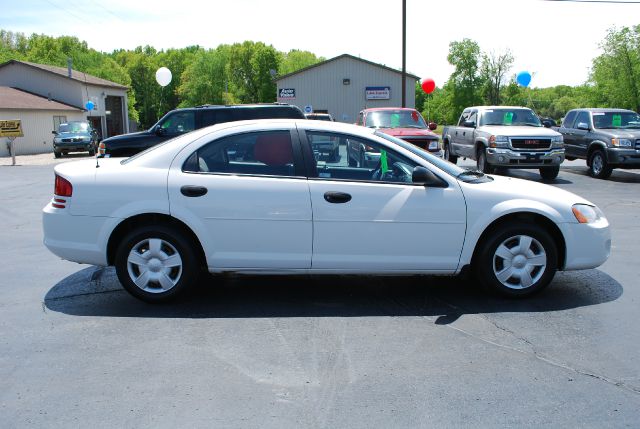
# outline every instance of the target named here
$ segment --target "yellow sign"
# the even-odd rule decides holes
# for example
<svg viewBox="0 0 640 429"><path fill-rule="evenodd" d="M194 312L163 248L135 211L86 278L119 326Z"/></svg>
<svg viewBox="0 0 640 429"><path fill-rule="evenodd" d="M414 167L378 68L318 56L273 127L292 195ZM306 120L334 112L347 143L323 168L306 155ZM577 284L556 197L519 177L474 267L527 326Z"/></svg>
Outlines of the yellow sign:
<svg viewBox="0 0 640 429"><path fill-rule="evenodd" d="M21 125L21 120L0 120L0 137L24 137Z"/></svg>

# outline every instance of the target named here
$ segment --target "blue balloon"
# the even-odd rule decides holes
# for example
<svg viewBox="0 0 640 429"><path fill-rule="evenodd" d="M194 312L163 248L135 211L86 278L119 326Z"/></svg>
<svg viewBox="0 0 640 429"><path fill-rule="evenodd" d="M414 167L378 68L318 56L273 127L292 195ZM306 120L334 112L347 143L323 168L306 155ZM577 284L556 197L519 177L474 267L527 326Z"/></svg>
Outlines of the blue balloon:
<svg viewBox="0 0 640 429"><path fill-rule="evenodd" d="M527 71L522 71L518 73L516 77L517 83L524 87L528 86L531 80L531 74Z"/></svg>
<svg viewBox="0 0 640 429"><path fill-rule="evenodd" d="M86 109L90 111L95 107L95 105L92 101L88 101L85 105Z"/></svg>

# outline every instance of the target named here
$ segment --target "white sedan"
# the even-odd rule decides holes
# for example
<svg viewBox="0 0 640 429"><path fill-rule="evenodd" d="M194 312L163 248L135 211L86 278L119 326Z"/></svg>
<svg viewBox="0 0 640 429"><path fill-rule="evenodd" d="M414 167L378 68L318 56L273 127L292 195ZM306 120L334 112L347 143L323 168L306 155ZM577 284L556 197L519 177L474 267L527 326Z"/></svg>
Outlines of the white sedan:
<svg viewBox="0 0 640 429"><path fill-rule="evenodd" d="M156 146L133 157L72 162L56 165L54 197L43 210L44 243L54 254L71 261L102 266L115 265L118 277L125 289L138 298L151 302L170 300L192 285L205 269L212 273L317 274L456 275L469 269L485 287L509 296L526 296L548 286L556 271L595 268L609 257L611 240L608 221L595 205L581 197L552 186L465 170L435 157L417 147L373 129L322 121L269 120L226 123L198 130ZM381 153L377 165L348 164L345 146L354 142ZM312 150L316 141L341 141L337 156L324 157Z"/></svg>

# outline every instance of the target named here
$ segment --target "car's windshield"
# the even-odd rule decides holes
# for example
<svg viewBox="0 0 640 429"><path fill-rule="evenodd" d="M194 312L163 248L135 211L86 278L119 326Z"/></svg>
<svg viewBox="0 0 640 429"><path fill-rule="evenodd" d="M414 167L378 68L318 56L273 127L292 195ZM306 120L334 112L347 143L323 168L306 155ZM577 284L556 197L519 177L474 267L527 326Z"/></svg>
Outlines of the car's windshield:
<svg viewBox="0 0 640 429"><path fill-rule="evenodd" d="M462 180L473 180L478 177L466 177L462 174L467 170L449 162L441 159L424 150L419 147L397 138L381 132L377 131L374 134L394 143L415 154L449 174Z"/></svg>
<svg viewBox="0 0 640 429"><path fill-rule="evenodd" d="M640 115L634 112L592 112L594 128L601 129L640 129Z"/></svg>
<svg viewBox="0 0 640 429"><path fill-rule="evenodd" d="M497 108L493 109L483 110L480 119L479 126L486 126L495 125L504 126L525 126L542 127L540 120L536 114L529 109L519 108Z"/></svg>
<svg viewBox="0 0 640 429"><path fill-rule="evenodd" d="M64 123L59 125L59 132L64 133L71 133L88 132L89 128L89 124L84 122L72 122L68 123Z"/></svg>
<svg viewBox="0 0 640 429"><path fill-rule="evenodd" d="M416 110L399 110L385 110L369 112L366 117L364 126L372 128L417 128L426 129L427 125L421 115Z"/></svg>

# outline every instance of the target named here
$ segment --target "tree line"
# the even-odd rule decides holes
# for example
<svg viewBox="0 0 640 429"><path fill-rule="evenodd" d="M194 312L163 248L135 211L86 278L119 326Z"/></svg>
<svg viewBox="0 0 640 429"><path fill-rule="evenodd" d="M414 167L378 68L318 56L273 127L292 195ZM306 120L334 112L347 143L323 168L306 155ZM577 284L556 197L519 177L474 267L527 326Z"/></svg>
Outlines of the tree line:
<svg viewBox="0 0 640 429"><path fill-rule="evenodd" d="M129 86L129 117L145 128L150 127L158 118L171 109L205 104L272 102L277 98L274 77L290 73L324 60L311 52L298 50L283 52L261 42L248 41L207 49L196 45L178 49L157 50L149 45L131 50L118 49L110 53L100 52L89 47L86 42L70 36L53 37L39 34L26 35L0 29L0 64L13 59L66 67L68 58L72 59L74 69ZM444 85L427 96L416 83L416 107L430 120L445 124L455 123L463 108L474 105L521 105L531 107L541 116L559 119L570 109L580 107L618 107L640 111L640 25L610 29L600 46L602 53L594 59L587 83L577 86L560 85L547 88L525 88L517 84L515 74L509 75L514 61L514 55L508 50L500 53L482 51L478 43L470 39L450 42L447 60L455 69ZM169 68L173 76L171 83L162 89L155 80L155 71L162 66Z"/></svg>
<svg viewBox="0 0 640 429"><path fill-rule="evenodd" d="M526 88L517 84L515 74L508 75L515 59L510 51L499 53L482 51L477 42L469 39L451 42L447 59L454 68L454 72L442 87L438 87L428 96L416 84L416 105L429 120L445 124L455 123L464 108L476 105L514 105L531 107L542 117L548 117L558 120L564 116L568 110L581 107L597 107L624 108L640 112L640 25L629 27L610 29L600 45L602 53L592 60L592 65L587 82L577 86L560 85L546 88Z"/></svg>
<svg viewBox="0 0 640 429"><path fill-rule="evenodd" d="M207 49L196 45L178 49L158 50L150 46L138 47L132 50L119 49L109 53L99 52L89 47L86 42L70 36L53 37L37 34L28 36L0 29L0 63L16 60L66 67L68 58L72 59L73 69L128 86L129 116L144 128L150 127L166 112L175 108L209 104L272 102L276 100L275 76L287 74L325 60L308 51L294 50L287 52L277 51L273 46L258 42L247 41L230 45L221 45L214 49ZM159 86L155 79L157 69L164 66L172 72L172 82L164 88Z"/></svg>

